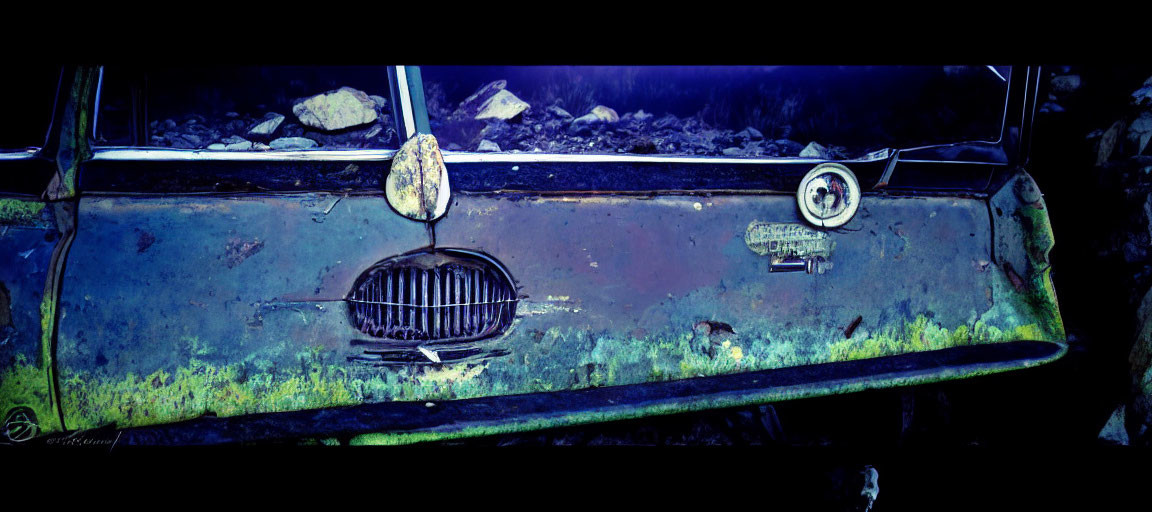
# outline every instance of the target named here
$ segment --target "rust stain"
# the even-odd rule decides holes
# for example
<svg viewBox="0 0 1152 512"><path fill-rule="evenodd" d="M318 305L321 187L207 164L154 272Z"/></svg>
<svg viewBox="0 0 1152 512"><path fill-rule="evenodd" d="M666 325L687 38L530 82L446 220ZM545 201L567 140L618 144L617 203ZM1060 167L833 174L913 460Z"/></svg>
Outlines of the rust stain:
<svg viewBox="0 0 1152 512"><path fill-rule="evenodd" d="M225 253L222 257L225 258L228 268L234 268L253 255L259 252L264 246L264 242L258 238L248 241L244 241L238 238L231 238L227 246Z"/></svg>
<svg viewBox="0 0 1152 512"><path fill-rule="evenodd" d="M156 238L152 233L135 228L136 232L138 233L137 248L137 253L143 253L156 242Z"/></svg>
<svg viewBox="0 0 1152 512"><path fill-rule="evenodd" d="M844 331L845 338L851 338L853 334L858 327L862 321L862 316L857 316Z"/></svg>
<svg viewBox="0 0 1152 512"><path fill-rule="evenodd" d="M1003 264L1005 273L1011 282L1016 291L1020 293L1025 292L1025 287L1024 282L1020 275L1015 271L1009 262L1005 261Z"/></svg>

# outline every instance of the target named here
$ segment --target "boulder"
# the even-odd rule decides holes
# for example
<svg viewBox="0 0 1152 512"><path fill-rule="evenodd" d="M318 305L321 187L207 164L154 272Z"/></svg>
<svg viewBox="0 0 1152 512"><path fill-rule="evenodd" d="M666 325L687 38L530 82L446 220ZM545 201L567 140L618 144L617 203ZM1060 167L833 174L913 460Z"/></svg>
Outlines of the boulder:
<svg viewBox="0 0 1152 512"><path fill-rule="evenodd" d="M659 130L669 129L674 130L679 130L682 126L680 119L671 114L666 114L665 116L658 120L653 125L653 127Z"/></svg>
<svg viewBox="0 0 1152 512"><path fill-rule="evenodd" d="M573 120L569 126L569 133L574 135L579 134L587 134L591 132L593 125L614 123L620 120L619 115L611 108L600 105L592 109L589 113Z"/></svg>
<svg viewBox="0 0 1152 512"><path fill-rule="evenodd" d="M1053 77L1050 81L1050 86L1052 91L1057 94L1068 94L1077 91L1081 86L1081 77L1078 75L1065 75Z"/></svg>
<svg viewBox="0 0 1152 512"><path fill-rule="evenodd" d="M285 116L275 113L269 113L264 116L263 120L248 130L249 135L260 137L267 137L276 131L284 120Z"/></svg>
<svg viewBox="0 0 1152 512"><path fill-rule="evenodd" d="M479 152L497 152L502 151L498 144L488 140L482 140L479 144L477 150Z"/></svg>
<svg viewBox="0 0 1152 512"><path fill-rule="evenodd" d="M293 106L293 112L303 125L327 131L333 131L369 123L377 119L376 104L367 94L362 91L348 87L343 87L337 90L316 95L299 102Z"/></svg>
<svg viewBox="0 0 1152 512"><path fill-rule="evenodd" d="M1111 127L1102 134L1098 143L1096 166L1100 166L1106 163L1111 157L1118 139L1125 126L1123 121L1116 121Z"/></svg>
<svg viewBox="0 0 1152 512"><path fill-rule="evenodd" d="M645 122L651 120L654 116L653 114L647 113L641 109L633 114L632 118L639 122Z"/></svg>
<svg viewBox="0 0 1152 512"><path fill-rule="evenodd" d="M498 80L484 85L458 105L457 109L452 114L451 118L470 119L474 118L478 113L482 111L484 103L500 91L504 90L507 84L506 80Z"/></svg>
<svg viewBox="0 0 1152 512"><path fill-rule="evenodd" d="M302 137L282 137L271 141L269 144L270 148L276 150L290 150L307 149L315 147L319 144L314 140Z"/></svg>
<svg viewBox="0 0 1152 512"><path fill-rule="evenodd" d="M815 142L810 142L809 145L799 152L799 157L804 158L831 159L833 154L825 147Z"/></svg>
<svg viewBox="0 0 1152 512"><path fill-rule="evenodd" d="M380 124L375 124L365 133L363 137L366 140L370 139L378 135L383 132L383 126Z"/></svg>
<svg viewBox="0 0 1152 512"><path fill-rule="evenodd" d="M1125 446L1129 445L1129 437L1125 427L1125 408L1122 404L1114 412L1100 432L1098 437L1103 440L1112 444Z"/></svg>
<svg viewBox="0 0 1152 512"><path fill-rule="evenodd" d="M562 108L558 106L553 105L546 108L546 112L556 117L565 121L569 121L573 119L573 116L569 112Z"/></svg>
<svg viewBox="0 0 1152 512"><path fill-rule="evenodd" d="M764 136L760 131L750 126L744 129L736 134L737 139L752 141L763 140Z"/></svg>
<svg viewBox="0 0 1152 512"><path fill-rule="evenodd" d="M1152 107L1152 77L1149 77L1143 84L1141 88L1133 92L1131 96L1131 103L1136 106L1141 107Z"/></svg>
<svg viewBox="0 0 1152 512"><path fill-rule="evenodd" d="M1148 145L1150 139L1152 139L1152 112L1145 111L1128 127L1127 137L1128 141L1136 146L1135 154L1142 154Z"/></svg>
<svg viewBox="0 0 1152 512"><path fill-rule="evenodd" d="M616 111L608 107L602 105L598 105L591 110L590 115L593 115L602 122L611 123L619 122L620 118Z"/></svg>
<svg viewBox="0 0 1152 512"><path fill-rule="evenodd" d="M499 90L485 101L480 107L479 111L473 118L480 121L493 120L501 120L508 121L518 116L531 106L523 101L507 90Z"/></svg>

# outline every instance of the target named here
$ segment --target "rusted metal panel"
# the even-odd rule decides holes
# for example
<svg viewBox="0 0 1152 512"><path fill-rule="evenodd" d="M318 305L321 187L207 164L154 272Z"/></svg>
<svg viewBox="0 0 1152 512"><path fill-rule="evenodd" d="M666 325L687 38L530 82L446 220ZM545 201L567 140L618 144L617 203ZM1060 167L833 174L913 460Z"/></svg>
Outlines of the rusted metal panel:
<svg viewBox="0 0 1152 512"><path fill-rule="evenodd" d="M62 206L30 199L2 198L0 202L0 415L6 416L16 408L27 408L34 415L37 433L46 433L60 429L56 404L52 394L51 349L54 303L50 278L54 272L54 257L63 237L57 227L56 212Z"/></svg>
<svg viewBox="0 0 1152 512"><path fill-rule="evenodd" d="M1026 339L1062 341L1062 329L1036 311L991 258L992 222L984 199L864 196L859 214L841 229L827 231L829 265L823 273L773 273L771 254L761 254L745 240L750 224L799 222L793 195L684 195L638 196L583 194L556 196L456 193L447 215L435 224L436 247L475 249L500 261L514 277L521 302L509 332L481 343L502 355L452 364L424 363L384 367L361 364L365 335L350 324L345 298L362 272L383 259L428 245L426 226L395 215L381 197L303 194L217 198L199 196L87 198L80 205L80 229L68 263L59 342L64 413L70 427L147 425L188 419L208 413L225 416L371 403L461 399L670 381Z"/></svg>

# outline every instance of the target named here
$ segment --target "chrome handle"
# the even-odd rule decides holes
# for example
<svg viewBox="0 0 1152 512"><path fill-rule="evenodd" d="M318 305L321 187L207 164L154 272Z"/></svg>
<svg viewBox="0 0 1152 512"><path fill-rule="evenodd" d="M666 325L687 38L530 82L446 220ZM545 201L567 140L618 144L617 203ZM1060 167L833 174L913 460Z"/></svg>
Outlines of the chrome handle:
<svg viewBox="0 0 1152 512"><path fill-rule="evenodd" d="M818 266L825 260L818 256L813 258L803 258L805 259L796 258L773 261L770 266L770 272L791 272L804 271L809 274L818 272L823 273L823 270Z"/></svg>

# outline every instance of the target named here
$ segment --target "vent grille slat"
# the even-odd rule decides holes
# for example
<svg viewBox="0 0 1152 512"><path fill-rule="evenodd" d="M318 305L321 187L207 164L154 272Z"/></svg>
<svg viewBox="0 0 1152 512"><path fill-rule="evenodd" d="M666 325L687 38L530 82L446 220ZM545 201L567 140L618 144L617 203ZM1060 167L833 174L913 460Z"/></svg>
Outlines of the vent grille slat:
<svg viewBox="0 0 1152 512"><path fill-rule="evenodd" d="M513 286L506 273L494 267L489 261L429 256L425 253L425 260L408 263L402 258L381 262L363 274L346 300L352 302L348 311L356 328L369 335L397 341L412 342L460 341L482 338L501 332L511 324L516 300ZM414 259L422 255L407 257Z"/></svg>

